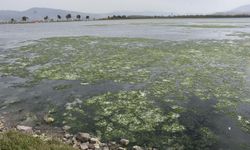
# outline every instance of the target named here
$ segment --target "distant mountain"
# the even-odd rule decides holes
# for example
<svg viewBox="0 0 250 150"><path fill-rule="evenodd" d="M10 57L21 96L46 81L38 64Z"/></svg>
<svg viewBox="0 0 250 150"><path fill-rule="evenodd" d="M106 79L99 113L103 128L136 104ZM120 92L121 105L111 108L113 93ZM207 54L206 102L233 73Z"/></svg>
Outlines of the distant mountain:
<svg viewBox="0 0 250 150"><path fill-rule="evenodd" d="M246 5L239 7L228 12L234 13L243 14L250 14L250 5Z"/></svg>
<svg viewBox="0 0 250 150"><path fill-rule="evenodd" d="M29 17L30 20L41 20L46 16L47 16L51 19L56 19L58 14L59 15L64 19L67 14L71 14L74 19L76 15L81 15L84 19L86 15L87 16L91 16L91 18L100 18L103 16L99 14L86 13L73 11L72 11L56 9L46 8L40 8L36 7L38 8L32 8L25 11L16 11L0 10L0 20L5 21L7 21L13 18L16 20L20 20L22 16L26 16Z"/></svg>
<svg viewBox="0 0 250 150"><path fill-rule="evenodd" d="M4 21L12 19L10 18L14 18L17 19L22 17L20 16L22 16L20 12L16 11L1 10L0 11L0 22L1 20Z"/></svg>
<svg viewBox="0 0 250 150"><path fill-rule="evenodd" d="M245 5L241 6L232 10L228 10L230 11L216 13L216 14L221 15L250 15L250 5Z"/></svg>
<svg viewBox="0 0 250 150"><path fill-rule="evenodd" d="M46 8L42 8L37 7L22 11L16 11L4 10L0 10L0 21L8 21L12 18L14 18L16 20L21 20L22 15L23 16L25 16L29 17L29 20L43 20L44 17L47 16L51 19L57 19L57 15L59 15L63 18L65 19L65 16L70 13L74 19L78 14L84 17L86 16L91 16L89 17L98 19L101 18L105 18L109 16L117 15L136 16L163 16L176 15L175 13L161 12L152 12L148 11L142 12L120 11L109 13L99 14L91 13L87 13L72 11L58 9Z"/></svg>

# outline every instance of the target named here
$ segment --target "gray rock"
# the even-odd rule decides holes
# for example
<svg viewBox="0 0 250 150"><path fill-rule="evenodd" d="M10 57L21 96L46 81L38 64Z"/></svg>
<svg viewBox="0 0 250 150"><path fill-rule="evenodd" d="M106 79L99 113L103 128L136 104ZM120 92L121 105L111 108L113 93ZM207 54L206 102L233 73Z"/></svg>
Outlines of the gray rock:
<svg viewBox="0 0 250 150"><path fill-rule="evenodd" d="M72 140L70 139L69 139L65 141L65 143L71 145L72 144Z"/></svg>
<svg viewBox="0 0 250 150"><path fill-rule="evenodd" d="M129 144L129 140L125 139L121 139L120 141L121 145L126 146Z"/></svg>
<svg viewBox="0 0 250 150"><path fill-rule="evenodd" d="M101 150L110 150L108 146L103 146Z"/></svg>
<svg viewBox="0 0 250 150"><path fill-rule="evenodd" d="M72 139L72 143L74 144L79 142L77 141L75 135Z"/></svg>
<svg viewBox="0 0 250 150"><path fill-rule="evenodd" d="M143 150L143 148L139 146L135 145L137 146L133 146L132 150Z"/></svg>
<svg viewBox="0 0 250 150"><path fill-rule="evenodd" d="M90 149L95 149L95 145L93 144L89 144L88 147Z"/></svg>
<svg viewBox="0 0 250 150"><path fill-rule="evenodd" d="M72 138L72 135L68 133L67 132L64 136L64 138L69 139L71 136Z"/></svg>
<svg viewBox="0 0 250 150"><path fill-rule="evenodd" d="M33 131L32 127L20 125L17 125L16 129L17 127L17 130L27 132L33 132Z"/></svg>
<svg viewBox="0 0 250 150"><path fill-rule="evenodd" d="M96 138L91 138L90 141L91 144L100 144L101 142Z"/></svg>
<svg viewBox="0 0 250 150"><path fill-rule="evenodd" d="M79 147L79 143L75 143L74 145L73 143L73 148L74 148L78 149Z"/></svg>
<svg viewBox="0 0 250 150"><path fill-rule="evenodd" d="M105 143L100 143L100 146L103 147L107 147L109 146Z"/></svg>
<svg viewBox="0 0 250 150"><path fill-rule="evenodd" d="M89 141L91 137L90 138L90 134L86 133L78 133L76 136L76 140L77 140L84 143L84 142L88 142Z"/></svg>
<svg viewBox="0 0 250 150"><path fill-rule="evenodd" d="M119 146L116 142L112 141L108 144L110 146L108 147L112 150L114 150L118 149Z"/></svg>
<svg viewBox="0 0 250 150"><path fill-rule="evenodd" d="M95 145L94 143L94 149L96 150L100 149L100 145L96 143Z"/></svg>
<svg viewBox="0 0 250 150"><path fill-rule="evenodd" d="M117 145L115 141L111 141L110 144L111 145Z"/></svg>
<svg viewBox="0 0 250 150"><path fill-rule="evenodd" d="M80 145L80 149L83 150L87 150L88 148L88 143L83 143L81 144Z"/></svg>

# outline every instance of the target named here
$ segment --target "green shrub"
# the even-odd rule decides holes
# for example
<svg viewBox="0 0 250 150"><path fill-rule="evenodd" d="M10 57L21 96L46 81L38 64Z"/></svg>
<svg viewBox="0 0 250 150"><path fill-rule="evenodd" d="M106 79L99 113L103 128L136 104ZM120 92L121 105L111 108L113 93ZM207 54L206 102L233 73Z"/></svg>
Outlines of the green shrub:
<svg viewBox="0 0 250 150"><path fill-rule="evenodd" d="M34 137L31 135L18 132L14 131L7 131L9 132L1 133L0 134L0 150L74 150L71 146L67 145L55 140L43 141L41 139Z"/></svg>

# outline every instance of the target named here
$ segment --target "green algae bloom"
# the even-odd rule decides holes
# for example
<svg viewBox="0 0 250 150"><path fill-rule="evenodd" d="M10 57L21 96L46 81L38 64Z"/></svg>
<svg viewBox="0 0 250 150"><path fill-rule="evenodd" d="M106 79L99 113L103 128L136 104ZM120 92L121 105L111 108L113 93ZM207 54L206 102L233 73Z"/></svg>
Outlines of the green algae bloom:
<svg viewBox="0 0 250 150"><path fill-rule="evenodd" d="M13 50L6 58L5 62L1 64L0 69L1 75L9 75L27 78L37 84L43 80L78 80L84 85L91 86L106 81L137 86L137 90L126 87L120 91L100 93L83 98L72 94L73 98L68 101L63 108L58 108L58 113L53 114L57 125L69 124L72 132L87 131L97 135L106 140L124 137L129 139L134 143L145 144L149 146L170 147L181 149L209 149L215 144L217 139L212 127L199 123L196 128L188 128L195 126L197 122L187 122L182 116L187 112L195 117L201 117L205 120L212 116L201 116L197 108L187 107L188 103L195 99L202 103L211 102L216 103L211 106L214 114L219 113L230 117L237 122L242 130L250 129L247 116L242 116L240 120L234 117L239 115L236 109L241 102L249 103L249 90L250 61L249 40L227 40L189 41L173 42L157 40L133 38L75 37L54 38L43 39L35 43ZM58 85L53 88L58 91L72 87L70 85ZM11 63L6 60L12 58ZM209 110L205 113L210 114Z"/></svg>

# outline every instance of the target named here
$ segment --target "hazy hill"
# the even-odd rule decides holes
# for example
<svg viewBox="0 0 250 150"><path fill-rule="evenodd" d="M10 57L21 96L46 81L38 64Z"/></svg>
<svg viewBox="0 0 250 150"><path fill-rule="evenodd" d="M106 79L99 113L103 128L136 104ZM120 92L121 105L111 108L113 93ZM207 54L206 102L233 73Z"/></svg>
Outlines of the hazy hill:
<svg viewBox="0 0 250 150"><path fill-rule="evenodd" d="M14 19L21 18L22 15L21 14L19 11L12 11L4 10L0 10L0 21L3 20L10 20L10 18L16 18Z"/></svg>
<svg viewBox="0 0 250 150"><path fill-rule="evenodd" d="M237 8L224 12L221 12L215 14L226 15L250 15L250 5L245 5L241 6Z"/></svg>
<svg viewBox="0 0 250 150"><path fill-rule="evenodd" d="M43 8L35 7L37 8L33 8L23 11L16 11L0 10L0 21L8 21L12 18L14 18L16 20L20 20L22 16L26 16L29 17L30 20L42 20L45 16L49 16L50 19L56 19L58 14L64 18L69 12L75 19L75 16L79 14L80 15L84 17L88 15L89 16L92 18L97 18L95 19L101 18L105 18L109 16L118 15L135 16L133 15L140 16L166 16L173 15L173 13L161 12L151 12L147 11L143 12L137 12L123 11L108 13L101 14L87 13L79 12L64 10L47 8Z"/></svg>
<svg viewBox="0 0 250 150"><path fill-rule="evenodd" d="M246 5L239 7L228 12L234 13L243 14L250 14L250 5Z"/></svg>
<svg viewBox="0 0 250 150"><path fill-rule="evenodd" d="M91 16L91 18L98 18L102 17L101 15L97 14L86 13L71 11L57 9L45 8L32 8L25 11L16 11L0 10L0 20L9 20L12 18L17 19L15 20L20 20L22 16L26 16L29 17L30 20L42 20L45 16L49 16L50 19L56 19L58 14L59 15L63 17L61 18L65 18L66 15L70 13L72 16L73 17L74 17L79 14L85 18L86 15Z"/></svg>

